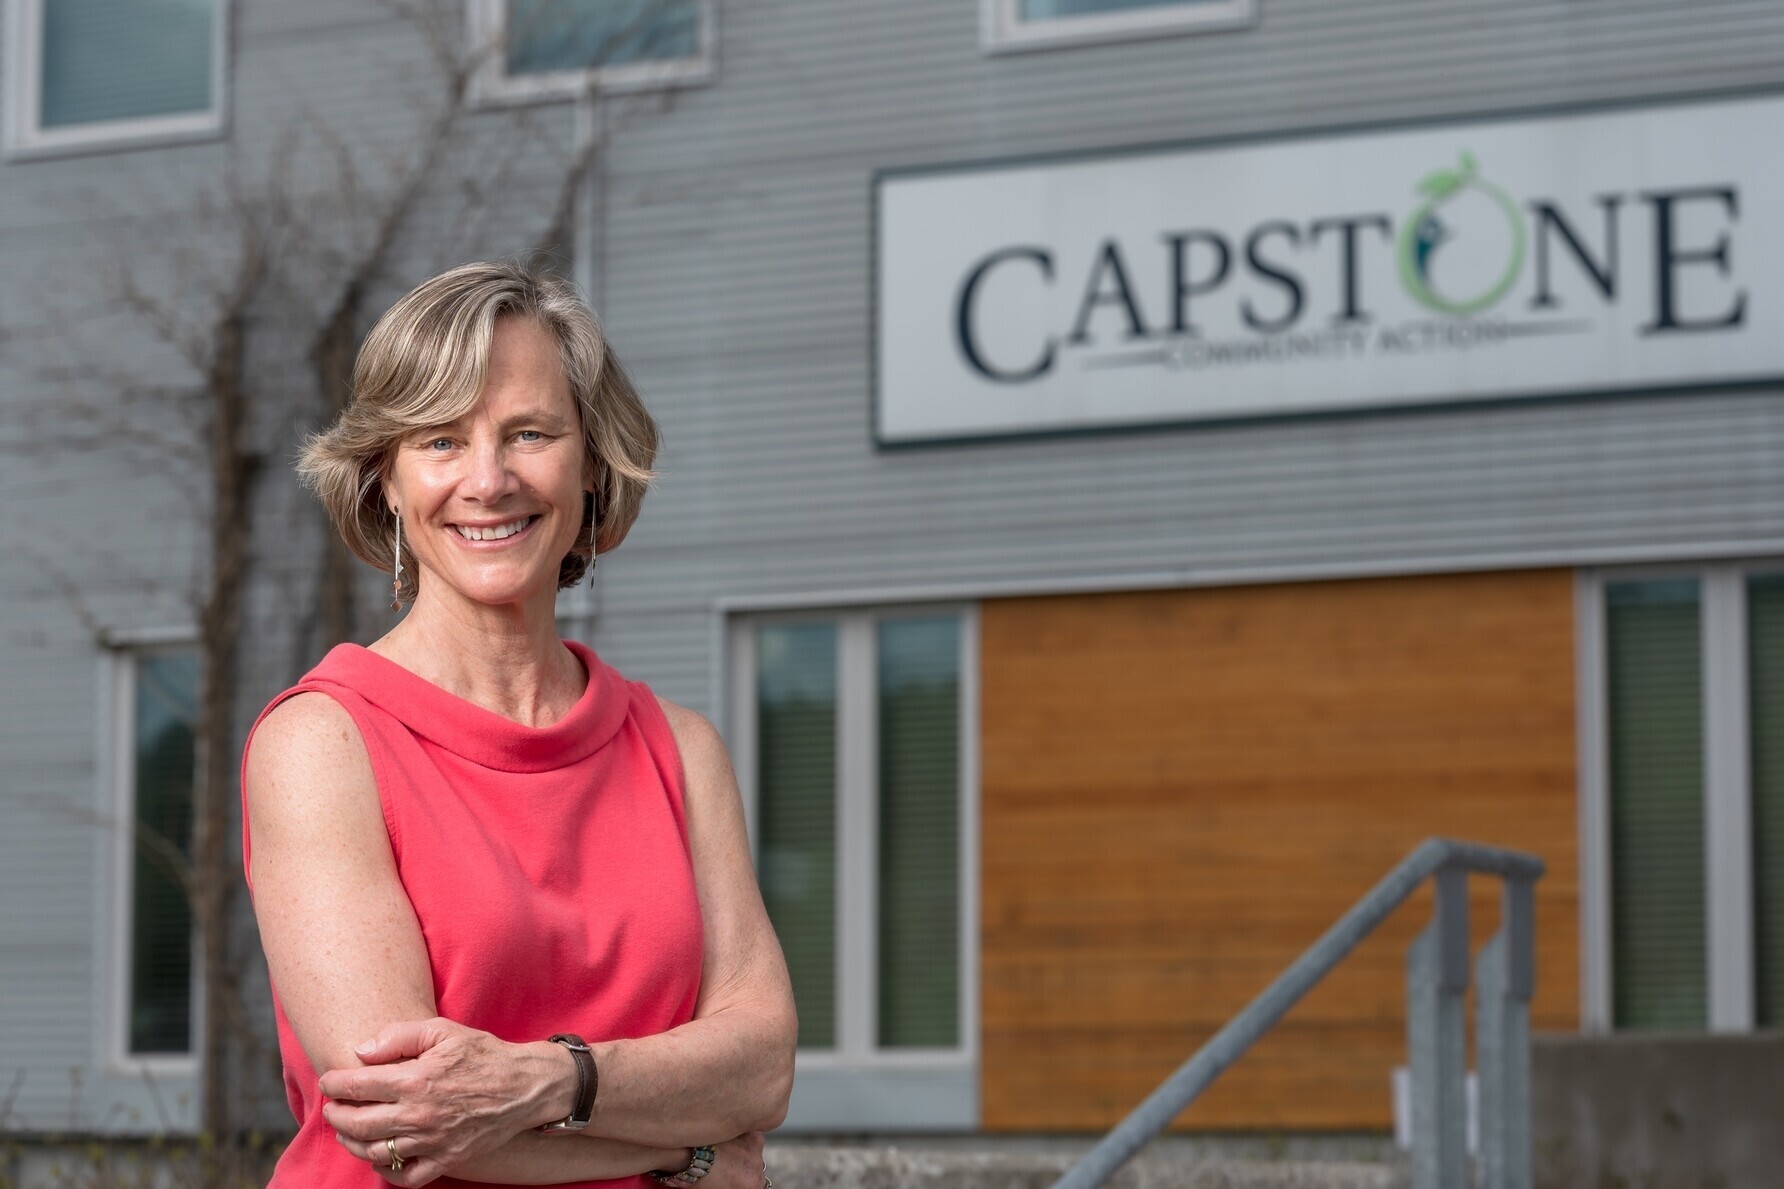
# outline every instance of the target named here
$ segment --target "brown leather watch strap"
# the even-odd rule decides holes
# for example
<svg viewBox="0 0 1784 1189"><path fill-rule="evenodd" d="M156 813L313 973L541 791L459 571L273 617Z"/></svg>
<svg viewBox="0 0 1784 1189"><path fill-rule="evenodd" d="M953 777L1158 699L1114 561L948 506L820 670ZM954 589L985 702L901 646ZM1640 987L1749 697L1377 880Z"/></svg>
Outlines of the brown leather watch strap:
<svg viewBox="0 0 1784 1189"><path fill-rule="evenodd" d="M560 1033L548 1038L550 1042L561 1044L570 1051L576 1064L578 1075L578 1091L571 1114L563 1120L542 1126L540 1130L550 1132L580 1130L586 1128L591 1119L598 1088L598 1073L591 1049L581 1037L574 1034Z"/></svg>

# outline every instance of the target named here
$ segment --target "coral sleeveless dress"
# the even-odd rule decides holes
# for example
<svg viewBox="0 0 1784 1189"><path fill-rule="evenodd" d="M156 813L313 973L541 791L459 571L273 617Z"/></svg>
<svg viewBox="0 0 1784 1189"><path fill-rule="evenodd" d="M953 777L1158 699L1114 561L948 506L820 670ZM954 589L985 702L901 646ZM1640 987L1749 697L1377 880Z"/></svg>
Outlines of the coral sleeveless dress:
<svg viewBox="0 0 1784 1189"><path fill-rule="evenodd" d="M439 1015L516 1042L538 1041L558 1032L578 1033L591 1042L656 1034L692 1019L701 976L702 930L688 843L679 752L661 708L644 684L627 682L582 644L566 642L588 671L587 690L563 720L547 728L525 727L453 695L365 648L343 644L262 713L299 692L324 692L352 714L369 754L398 872L423 931ZM288 1102L300 1128L270 1182L274 1189L379 1189L388 1183L338 1144L320 1112L318 1078L290 1025L274 987L274 1003ZM580 1185L650 1185L640 1177ZM244 797L244 865L249 857ZM470 1184L444 1177L436 1185Z"/></svg>

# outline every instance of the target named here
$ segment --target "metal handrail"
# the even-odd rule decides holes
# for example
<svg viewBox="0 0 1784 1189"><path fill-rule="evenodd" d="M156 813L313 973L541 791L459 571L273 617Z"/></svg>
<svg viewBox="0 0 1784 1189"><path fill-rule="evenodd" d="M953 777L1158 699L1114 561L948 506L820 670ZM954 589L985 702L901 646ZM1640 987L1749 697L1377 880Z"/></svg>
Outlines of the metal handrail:
<svg viewBox="0 0 1784 1189"><path fill-rule="evenodd" d="M1500 933L1482 950L1477 1008L1483 1180L1487 1189L1528 1189L1530 1182L1528 1071L1528 1005L1534 986L1533 884L1546 870L1541 859L1521 852L1442 838L1423 841L1248 1005L1123 1120L1055 1184L1054 1189L1091 1189L1104 1183L1163 1129L1430 877L1437 880L1435 917L1410 948L1408 1028L1413 1107L1413 1189L1463 1189L1466 1183L1463 1003L1469 973L1466 877L1470 872L1500 877L1504 884Z"/></svg>

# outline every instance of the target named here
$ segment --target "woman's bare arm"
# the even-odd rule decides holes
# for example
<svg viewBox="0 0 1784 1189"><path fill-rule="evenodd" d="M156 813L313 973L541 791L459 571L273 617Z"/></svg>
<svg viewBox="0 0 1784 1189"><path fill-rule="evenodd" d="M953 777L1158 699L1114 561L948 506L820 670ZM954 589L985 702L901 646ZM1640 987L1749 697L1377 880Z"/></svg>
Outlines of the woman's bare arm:
<svg viewBox="0 0 1784 1189"><path fill-rule="evenodd" d="M356 1098L334 1082L364 1064L355 1047L393 1023L435 1018L436 1009L423 935L398 876L369 759L351 715L327 695L306 692L287 700L265 717L253 739L245 771L255 908L272 978L291 1024L328 1097ZM461 1029L424 1059L379 1067L394 1079L369 1097L378 1105L325 1104L331 1126L342 1114L355 1115L377 1145L394 1135L408 1164L403 1173L384 1175L395 1184L422 1185L450 1167L461 1178L535 1184L622 1176L674 1164L677 1144L655 1150L621 1142L573 1143L530 1130L570 1113L576 1085L573 1061L562 1047L545 1041L514 1046L472 1029ZM450 1060L461 1077L447 1086L440 1067Z"/></svg>
<svg viewBox="0 0 1784 1189"><path fill-rule="evenodd" d="M594 1046L601 1079L601 1099L592 1126L601 1135L649 1144L678 1143L687 1135L726 1136L773 1129L784 1118L792 1082L797 1026L789 976L754 875L739 789L722 741L713 726L699 714L660 698L682 756L688 830L704 930L703 978L694 1020L661 1035Z"/></svg>
<svg viewBox="0 0 1784 1189"><path fill-rule="evenodd" d="M702 984L693 1021L655 1036L593 1044L600 1085L590 1126L580 1135L628 1141L652 1147L684 1148L774 1128L784 1116L791 1086L797 1027L787 970L755 881L737 785L717 731L700 715L665 701L663 705L682 757L688 830L704 933ZM365 1058L373 1067L330 1074L327 1081L349 1097L382 1098L395 1068L378 1065L387 1051L375 1048ZM401 1029L382 1036L366 1035L400 1053Z"/></svg>

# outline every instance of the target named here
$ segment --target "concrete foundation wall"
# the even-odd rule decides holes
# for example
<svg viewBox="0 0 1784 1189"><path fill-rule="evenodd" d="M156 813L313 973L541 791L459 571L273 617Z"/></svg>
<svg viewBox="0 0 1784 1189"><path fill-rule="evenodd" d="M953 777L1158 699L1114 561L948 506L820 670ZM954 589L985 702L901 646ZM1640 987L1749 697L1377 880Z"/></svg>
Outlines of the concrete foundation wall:
<svg viewBox="0 0 1784 1189"><path fill-rule="evenodd" d="M1536 1178L1539 1189L1769 1189L1784 1182L1784 1033L1733 1036L1640 1034L1604 1037L1546 1036L1535 1039L1532 1072Z"/></svg>

